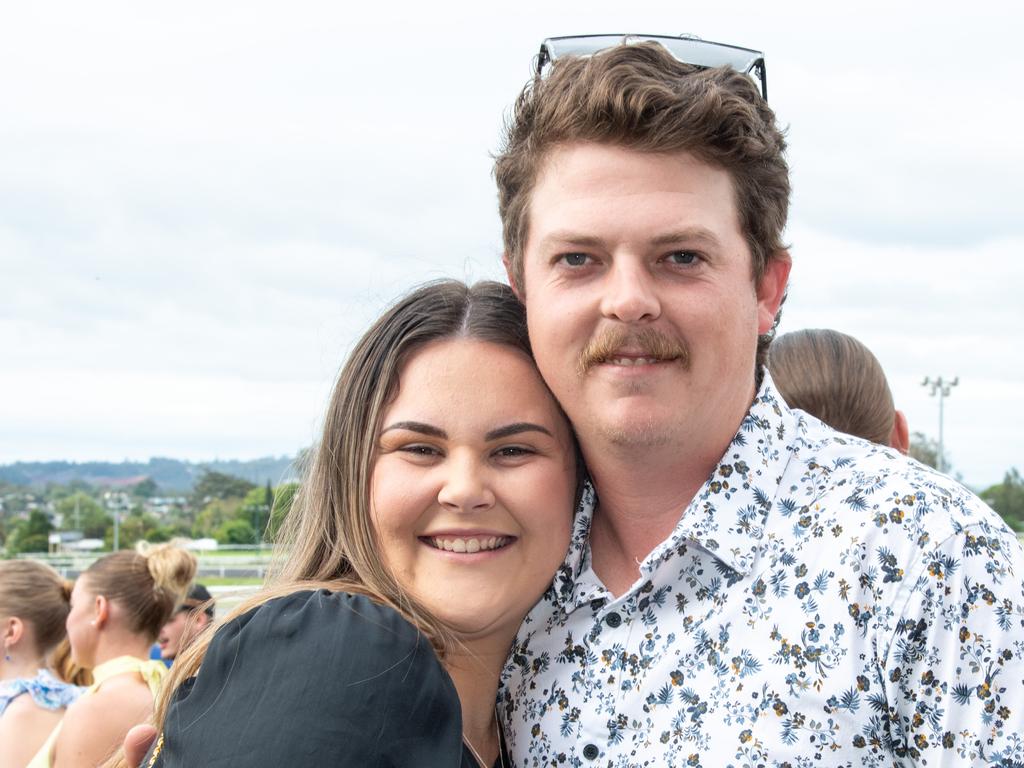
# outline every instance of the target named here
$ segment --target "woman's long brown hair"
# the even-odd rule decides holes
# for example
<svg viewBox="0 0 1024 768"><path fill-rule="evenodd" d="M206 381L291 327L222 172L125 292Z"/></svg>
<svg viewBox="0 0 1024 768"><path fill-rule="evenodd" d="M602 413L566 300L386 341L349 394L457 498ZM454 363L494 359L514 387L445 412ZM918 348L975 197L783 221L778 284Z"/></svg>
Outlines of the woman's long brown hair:
<svg viewBox="0 0 1024 768"><path fill-rule="evenodd" d="M371 522L369 488L384 410L397 394L400 368L411 355L428 343L451 338L465 338L507 346L531 356L524 309L508 286L495 282L479 282L472 286L451 279L426 284L398 301L376 321L356 345L341 372L330 399L320 443L312 457L299 490L278 534L274 561L265 587L214 625L208 627L176 659L157 700L153 721L161 729L176 688L198 672L217 627L272 599L305 589L324 589L364 594L397 610L422 631L442 658L452 639L445 627L405 593L382 562ZM127 766L120 758L110 765Z"/></svg>

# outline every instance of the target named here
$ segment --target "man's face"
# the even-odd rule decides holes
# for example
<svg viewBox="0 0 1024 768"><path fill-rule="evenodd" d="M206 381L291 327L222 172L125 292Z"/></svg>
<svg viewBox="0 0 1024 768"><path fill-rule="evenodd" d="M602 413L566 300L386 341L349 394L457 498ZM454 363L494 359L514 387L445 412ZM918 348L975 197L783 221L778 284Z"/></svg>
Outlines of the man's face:
<svg viewBox="0 0 1024 768"><path fill-rule="evenodd" d="M158 637L158 642L162 658L166 660L175 658L187 646L202 627L208 622L209 618L203 611L192 612L187 609L178 610L162 628Z"/></svg>
<svg viewBox="0 0 1024 768"><path fill-rule="evenodd" d="M531 199L521 292L526 302L531 343L540 371L580 434L584 449L674 447L696 452L693 458L714 461L720 457L753 399L756 336L770 329L784 290L790 264L785 253L770 263L759 287L753 283L750 251L741 232L730 175L688 154L653 154L607 145L577 142L551 151L543 165Z"/></svg>

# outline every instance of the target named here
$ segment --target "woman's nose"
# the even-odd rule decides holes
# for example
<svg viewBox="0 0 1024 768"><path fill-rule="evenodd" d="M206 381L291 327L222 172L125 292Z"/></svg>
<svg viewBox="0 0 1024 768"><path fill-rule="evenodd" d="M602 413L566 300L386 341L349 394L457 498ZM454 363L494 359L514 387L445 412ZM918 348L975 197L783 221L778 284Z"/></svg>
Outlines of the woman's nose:
<svg viewBox="0 0 1024 768"><path fill-rule="evenodd" d="M446 508L460 512L471 512L490 508L495 502L494 494L487 479L486 470L477 459L452 456L446 464L446 474L438 495L438 502Z"/></svg>

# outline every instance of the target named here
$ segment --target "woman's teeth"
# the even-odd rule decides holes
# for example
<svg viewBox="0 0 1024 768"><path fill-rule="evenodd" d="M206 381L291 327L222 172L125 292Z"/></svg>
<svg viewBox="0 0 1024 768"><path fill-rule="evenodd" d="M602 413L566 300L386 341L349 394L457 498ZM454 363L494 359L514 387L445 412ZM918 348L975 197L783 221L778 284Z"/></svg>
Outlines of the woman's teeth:
<svg viewBox="0 0 1024 768"><path fill-rule="evenodd" d="M435 548L457 553L473 553L498 549L509 543L511 537L499 536L477 538L445 537L430 537L428 540Z"/></svg>

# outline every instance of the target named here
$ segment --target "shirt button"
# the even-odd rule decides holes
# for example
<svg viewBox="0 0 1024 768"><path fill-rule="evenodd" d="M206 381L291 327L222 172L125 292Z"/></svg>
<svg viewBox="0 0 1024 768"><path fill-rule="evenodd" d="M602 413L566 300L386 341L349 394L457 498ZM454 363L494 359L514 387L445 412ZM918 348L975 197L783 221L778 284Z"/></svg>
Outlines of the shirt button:
<svg viewBox="0 0 1024 768"><path fill-rule="evenodd" d="M615 612L610 612L606 617L606 622L609 627L613 628L617 628L621 625L622 619L619 613Z"/></svg>
<svg viewBox="0 0 1024 768"><path fill-rule="evenodd" d="M599 754L599 750L597 746L593 744L587 744L583 750L583 754L585 758L589 760L593 760L597 758Z"/></svg>

